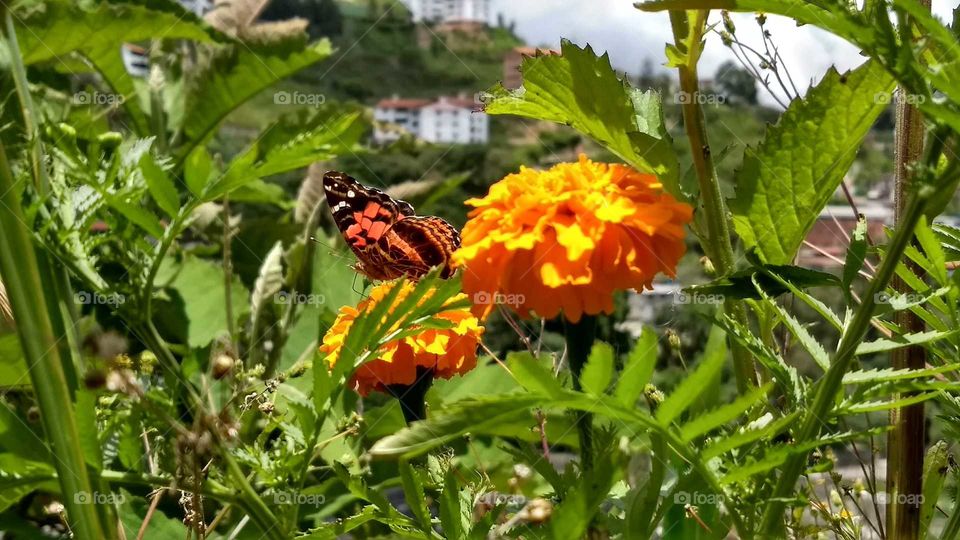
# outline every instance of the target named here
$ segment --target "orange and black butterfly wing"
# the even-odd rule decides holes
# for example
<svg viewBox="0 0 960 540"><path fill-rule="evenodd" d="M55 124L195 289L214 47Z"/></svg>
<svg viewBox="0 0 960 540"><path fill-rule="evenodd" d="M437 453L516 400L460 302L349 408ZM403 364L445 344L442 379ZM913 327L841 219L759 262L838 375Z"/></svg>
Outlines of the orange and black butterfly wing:
<svg viewBox="0 0 960 540"><path fill-rule="evenodd" d="M399 272L416 280L427 273L432 267L442 266L441 277L446 278L452 274L452 269L449 264L452 253L460 246L460 236L457 230L443 219L433 216L409 216L394 223L387 232L378 242L378 246L389 261L390 266Z"/></svg>
<svg viewBox="0 0 960 540"><path fill-rule="evenodd" d="M334 221L344 238L364 267L376 266L382 263L376 255L376 244L397 221L414 214L414 209L408 202L396 200L380 190L364 186L348 175L334 171L329 171L324 175L323 184L328 204L331 209ZM390 279L372 274L368 274L375 279Z"/></svg>

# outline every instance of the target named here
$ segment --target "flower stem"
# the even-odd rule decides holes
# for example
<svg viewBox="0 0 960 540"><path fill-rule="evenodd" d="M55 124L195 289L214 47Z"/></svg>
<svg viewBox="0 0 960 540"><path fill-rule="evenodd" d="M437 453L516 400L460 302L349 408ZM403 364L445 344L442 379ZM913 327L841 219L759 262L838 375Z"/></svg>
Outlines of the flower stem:
<svg viewBox="0 0 960 540"><path fill-rule="evenodd" d="M387 385L387 389L398 401L407 424L420 420L425 419L426 415L425 399L426 394L433 382L433 370L418 366L414 383L409 385L397 384L391 385Z"/></svg>
<svg viewBox="0 0 960 540"><path fill-rule="evenodd" d="M584 315L578 322L572 323L564 319L564 323L567 357L572 375L573 387L575 391L581 391L581 375L590 353L596 332L596 316ZM578 430L582 468L585 472L593 468L592 430L592 415L585 412L577 412L576 425Z"/></svg>
<svg viewBox="0 0 960 540"><path fill-rule="evenodd" d="M670 15L676 46L682 50L689 43L692 47L686 51L687 63L678 67L681 95L686 97L681 100L684 124L690 145L694 168L696 172L706 225L706 237L701 239L702 246L715 265L720 276L727 275L734 270L735 262L725 202L720 187L714 164L707 134L704 113L698 96L700 92L697 68L708 10L693 11L671 11ZM742 392L757 385L757 375L750 353L741 345L732 341L730 345L733 356L734 368L738 390ZM728 299L724 304L725 311L741 324L747 327L747 314L745 306L740 302ZM688 12L696 17L693 25L689 25Z"/></svg>

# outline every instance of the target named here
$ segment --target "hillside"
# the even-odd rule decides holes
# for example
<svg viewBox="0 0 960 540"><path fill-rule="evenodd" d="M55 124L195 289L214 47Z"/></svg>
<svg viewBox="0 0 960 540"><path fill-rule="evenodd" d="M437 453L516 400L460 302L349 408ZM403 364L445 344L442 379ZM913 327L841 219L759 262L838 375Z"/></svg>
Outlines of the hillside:
<svg viewBox="0 0 960 540"><path fill-rule="evenodd" d="M315 0L311 1L283 0L272 4L264 18L279 19L297 15L308 18L313 37L326 36L332 40L338 51L328 61L299 75L295 81L310 87L311 91L324 93L329 100L356 100L368 103L393 94L415 97L431 97L439 94L474 93L479 88L489 87L501 78L503 54L523 42L506 26L492 26L474 33L449 30L437 26L413 23L410 12L402 1L396 0Z"/></svg>

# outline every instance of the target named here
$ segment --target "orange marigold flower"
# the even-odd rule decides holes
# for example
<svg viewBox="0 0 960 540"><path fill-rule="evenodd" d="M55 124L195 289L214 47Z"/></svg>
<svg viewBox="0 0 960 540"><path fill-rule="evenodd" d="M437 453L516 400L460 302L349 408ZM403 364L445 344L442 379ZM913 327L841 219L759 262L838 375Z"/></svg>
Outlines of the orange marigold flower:
<svg viewBox="0 0 960 540"><path fill-rule="evenodd" d="M485 197L466 201L474 207L462 232L462 246L453 256L454 265L463 268L463 287L485 315L493 303L505 303L523 315L534 314L551 319L563 311L567 319L576 323L583 314L612 313L614 290L649 288L658 271L674 277L677 263L685 252L684 225L692 220L692 208L665 193L657 178L624 165L596 163L581 155L578 163L561 163L544 172L523 167L493 185Z"/></svg>
<svg viewBox="0 0 960 540"><path fill-rule="evenodd" d="M484 328L467 307L442 310L435 317L452 322L453 326L447 329L427 328L402 338L387 343L377 351L376 358L361 365L354 374L351 384L358 393L365 396L372 391L386 391L386 386L395 384L408 385L415 383L417 366L432 369L435 377L446 378L465 373L476 366L476 351ZM353 323L360 314L371 311L389 292L396 282L383 282L370 290L369 297L359 303L356 308L349 306L341 307L334 323L324 336L320 351L326 354L326 360L330 369L336 364L342 347ZM406 297L414 290L415 283L405 280L401 283L401 289L393 303L387 310L388 315ZM467 297L463 294L458 294L447 301L446 305L461 301ZM431 289L419 300L420 304L432 295ZM396 330L397 325L388 332Z"/></svg>

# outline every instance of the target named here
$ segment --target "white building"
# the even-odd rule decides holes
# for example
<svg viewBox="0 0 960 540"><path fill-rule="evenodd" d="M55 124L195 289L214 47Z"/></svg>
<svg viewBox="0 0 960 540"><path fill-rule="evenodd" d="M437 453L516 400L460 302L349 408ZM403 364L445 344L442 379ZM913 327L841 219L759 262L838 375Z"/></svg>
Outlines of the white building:
<svg viewBox="0 0 960 540"><path fill-rule="evenodd" d="M404 133L408 133L428 142L446 144L485 144L489 139L489 120L486 114L475 110L475 104L473 100L457 97L441 97L434 101L413 99L401 99L395 98L379 101L374 111L375 127L374 138L377 143L385 143L395 141Z"/></svg>
<svg viewBox="0 0 960 540"><path fill-rule="evenodd" d="M413 19L417 22L421 21L437 23L448 22L474 22L488 24L490 17L490 0L407 0L413 15Z"/></svg>

